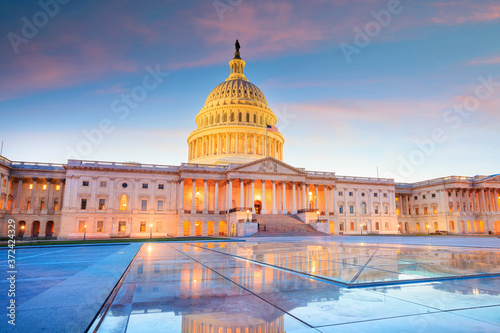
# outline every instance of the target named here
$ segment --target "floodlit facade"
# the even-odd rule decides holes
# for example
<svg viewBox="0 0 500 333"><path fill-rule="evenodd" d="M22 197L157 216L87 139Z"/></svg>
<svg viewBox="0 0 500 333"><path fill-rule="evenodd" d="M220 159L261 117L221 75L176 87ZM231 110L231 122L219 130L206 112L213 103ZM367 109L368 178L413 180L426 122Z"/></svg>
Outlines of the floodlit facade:
<svg viewBox="0 0 500 333"><path fill-rule="evenodd" d="M291 215L325 234L363 234L429 233L441 230L456 234L489 233L500 234L500 176L449 177L410 184L397 184L391 179L340 176L332 172L315 172L283 163L284 139L275 126L277 120L261 90L244 76L245 64L238 51L230 62L230 76L209 94L204 106L196 117L196 128L188 138L188 162L177 166L74 160L63 164L16 162L0 156L0 236L7 237L9 219L16 220L16 232L28 237L88 238L194 236L248 236L257 232L257 223L251 222L256 215Z"/></svg>

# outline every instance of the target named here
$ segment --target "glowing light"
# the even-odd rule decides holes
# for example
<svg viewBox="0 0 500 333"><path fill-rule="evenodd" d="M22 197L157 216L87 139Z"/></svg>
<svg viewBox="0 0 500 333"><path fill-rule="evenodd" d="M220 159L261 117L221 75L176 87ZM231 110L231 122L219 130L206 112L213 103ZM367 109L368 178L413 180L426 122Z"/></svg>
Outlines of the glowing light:
<svg viewBox="0 0 500 333"><path fill-rule="evenodd" d="M56 185L56 189L57 191L60 190L60 185Z"/></svg>
<svg viewBox="0 0 500 333"><path fill-rule="evenodd" d="M150 224L150 227L153 227L153 224Z"/></svg>
<svg viewBox="0 0 500 333"><path fill-rule="evenodd" d="M309 192L309 196L312 196L312 192Z"/></svg>

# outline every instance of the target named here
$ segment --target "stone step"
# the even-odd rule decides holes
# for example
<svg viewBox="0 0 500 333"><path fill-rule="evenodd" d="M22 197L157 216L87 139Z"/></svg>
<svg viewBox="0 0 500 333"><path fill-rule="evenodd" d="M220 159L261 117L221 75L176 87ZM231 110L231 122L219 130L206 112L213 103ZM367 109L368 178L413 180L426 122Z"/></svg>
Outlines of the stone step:
<svg viewBox="0 0 500 333"><path fill-rule="evenodd" d="M324 236L325 234L317 231L311 226L303 222L295 215L269 214L264 215L254 215L254 218L259 225L258 233L253 235L258 237L263 236L309 236L320 235Z"/></svg>

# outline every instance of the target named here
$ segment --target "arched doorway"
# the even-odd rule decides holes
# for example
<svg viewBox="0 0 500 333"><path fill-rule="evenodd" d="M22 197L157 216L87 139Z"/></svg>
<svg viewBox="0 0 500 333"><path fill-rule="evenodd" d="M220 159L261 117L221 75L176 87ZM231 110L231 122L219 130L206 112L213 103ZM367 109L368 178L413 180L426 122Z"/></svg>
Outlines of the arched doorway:
<svg viewBox="0 0 500 333"><path fill-rule="evenodd" d="M53 236L54 226L54 222L52 221L48 221L46 224L45 233L45 237L47 238L51 238Z"/></svg>
<svg viewBox="0 0 500 333"><path fill-rule="evenodd" d="M34 221L32 227L32 232L31 237L35 238L38 237L40 230L40 222L38 221Z"/></svg>
<svg viewBox="0 0 500 333"><path fill-rule="evenodd" d="M405 222L405 233L409 233L409 223L407 222Z"/></svg>
<svg viewBox="0 0 500 333"><path fill-rule="evenodd" d="M334 234L335 230L334 226L334 222L332 221L330 221L329 224L329 230L330 234Z"/></svg>
<svg viewBox="0 0 500 333"><path fill-rule="evenodd" d="M473 221L474 231L475 233L479 233L480 232L479 229L480 229L479 226L479 221L475 220Z"/></svg>
<svg viewBox="0 0 500 333"><path fill-rule="evenodd" d="M478 231L481 233L484 233L484 225L482 220L479 220L479 227Z"/></svg>
<svg viewBox="0 0 500 333"><path fill-rule="evenodd" d="M467 220L467 233L471 233L472 231L472 225L470 220Z"/></svg>
<svg viewBox="0 0 500 333"><path fill-rule="evenodd" d="M190 236L190 221L184 221L183 232L184 236Z"/></svg>
<svg viewBox="0 0 500 333"><path fill-rule="evenodd" d="M219 224L219 236L225 236L226 232L226 225L225 221L220 221Z"/></svg>
<svg viewBox="0 0 500 333"><path fill-rule="evenodd" d="M449 224L449 229L451 233L454 233L455 231L454 221L450 221Z"/></svg>
<svg viewBox="0 0 500 333"><path fill-rule="evenodd" d="M196 236L202 236L202 233L203 225L202 221L196 221L195 226L195 232Z"/></svg>
<svg viewBox="0 0 500 333"><path fill-rule="evenodd" d="M212 221L208 221L207 226L207 235L209 236L213 236L214 234L214 222Z"/></svg>
<svg viewBox="0 0 500 333"><path fill-rule="evenodd" d="M23 236L26 231L26 222L24 221L20 221L18 225L18 235L20 238L22 234Z"/></svg>
<svg viewBox="0 0 500 333"><path fill-rule="evenodd" d="M231 237L234 237L235 235L235 225L233 222L231 225Z"/></svg>
<svg viewBox="0 0 500 333"><path fill-rule="evenodd" d="M262 206L262 202L258 200L257 199L254 203L254 207L256 212L256 214L260 214L261 212Z"/></svg>
<svg viewBox="0 0 500 333"><path fill-rule="evenodd" d="M465 228L465 224L463 220L462 220L458 223L460 223L460 229L462 234L465 234L466 232Z"/></svg>
<svg viewBox="0 0 500 333"><path fill-rule="evenodd" d="M496 221L495 223L494 221L494 232L496 235L500 235L500 221Z"/></svg>

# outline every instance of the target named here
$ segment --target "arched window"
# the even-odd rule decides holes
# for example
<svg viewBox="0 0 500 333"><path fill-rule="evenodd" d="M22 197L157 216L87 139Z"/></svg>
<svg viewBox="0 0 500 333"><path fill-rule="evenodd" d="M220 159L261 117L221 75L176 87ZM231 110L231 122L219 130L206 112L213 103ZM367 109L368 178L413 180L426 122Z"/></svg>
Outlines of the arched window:
<svg viewBox="0 0 500 333"><path fill-rule="evenodd" d="M120 196L120 210L127 210L127 196L124 194Z"/></svg>
<svg viewBox="0 0 500 333"><path fill-rule="evenodd" d="M247 113L246 116L246 122L250 122L250 114Z"/></svg>
<svg viewBox="0 0 500 333"><path fill-rule="evenodd" d="M207 235L209 236L213 236L214 234L214 222L212 221L208 221L207 226Z"/></svg>
<svg viewBox="0 0 500 333"><path fill-rule="evenodd" d="M190 236L190 221L185 221L183 226L183 230L184 236Z"/></svg>
<svg viewBox="0 0 500 333"><path fill-rule="evenodd" d="M366 210L367 212L366 207L366 203L364 202L363 201L361 205L362 209L362 214L366 214Z"/></svg>
<svg viewBox="0 0 500 333"><path fill-rule="evenodd" d="M257 123L257 117L255 113L253 116L253 123Z"/></svg>
<svg viewBox="0 0 500 333"><path fill-rule="evenodd" d="M223 122L227 122L227 115L225 112L223 115Z"/></svg>
<svg viewBox="0 0 500 333"><path fill-rule="evenodd" d="M219 224L219 236L223 236L225 235L225 231L226 225L225 221L220 221Z"/></svg>
<svg viewBox="0 0 500 333"><path fill-rule="evenodd" d="M196 236L202 236L202 233L203 225L202 221L196 221L195 226L195 232Z"/></svg>
<svg viewBox="0 0 500 333"><path fill-rule="evenodd" d="M243 113L239 112L238 119L239 122L242 122L242 114Z"/></svg>
<svg viewBox="0 0 500 333"><path fill-rule="evenodd" d="M233 122L235 121L235 116L233 111L231 114L231 116L230 121Z"/></svg>
<svg viewBox="0 0 500 333"><path fill-rule="evenodd" d="M210 125L213 125L214 121L214 119L213 115L211 115L210 120Z"/></svg>
<svg viewBox="0 0 500 333"><path fill-rule="evenodd" d="M216 123L219 123L220 121L220 116L218 113L216 116Z"/></svg>

